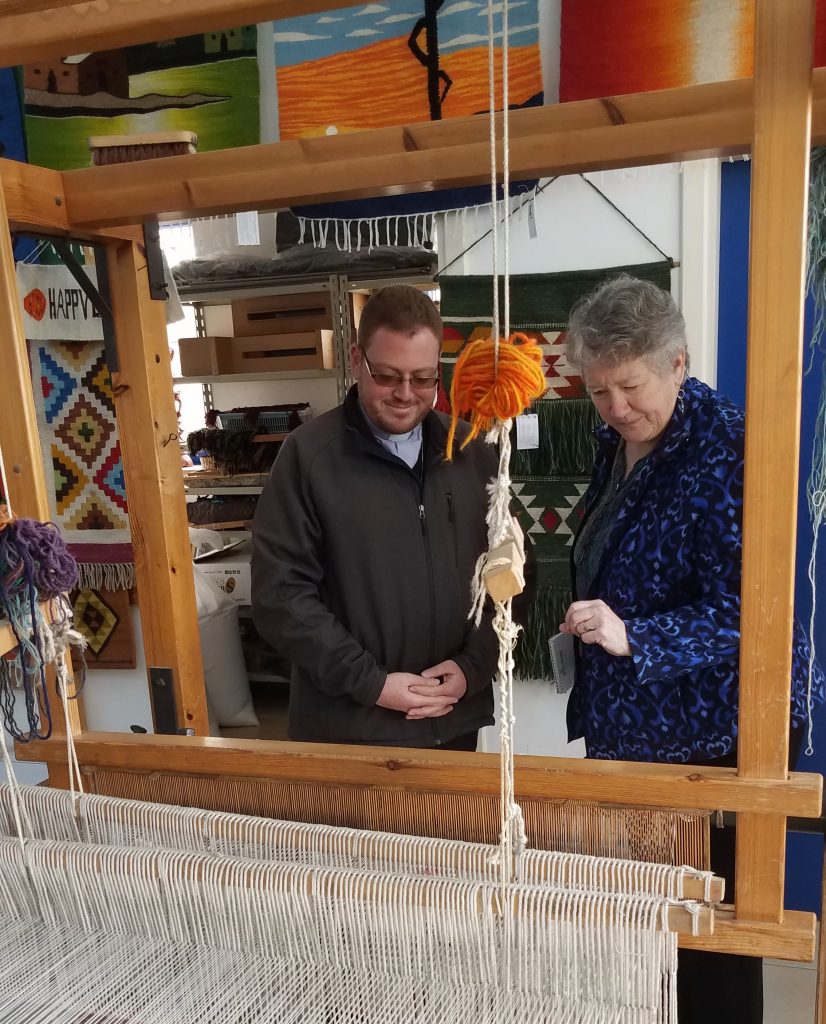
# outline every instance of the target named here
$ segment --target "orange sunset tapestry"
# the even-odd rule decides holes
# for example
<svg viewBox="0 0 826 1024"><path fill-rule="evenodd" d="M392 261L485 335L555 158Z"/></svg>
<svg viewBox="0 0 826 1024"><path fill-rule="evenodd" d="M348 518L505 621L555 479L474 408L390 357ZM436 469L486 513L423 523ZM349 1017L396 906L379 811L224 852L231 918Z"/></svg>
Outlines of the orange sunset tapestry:
<svg viewBox="0 0 826 1024"><path fill-rule="evenodd" d="M386 0L355 8L276 21L273 25L278 103L279 135L281 140L349 132L473 114L488 110L487 0ZM538 0L516 0L509 5L509 82L511 107L542 103L542 82L539 47ZM501 47L501 5L497 5L496 29ZM497 95L501 96L501 83L497 83Z"/></svg>

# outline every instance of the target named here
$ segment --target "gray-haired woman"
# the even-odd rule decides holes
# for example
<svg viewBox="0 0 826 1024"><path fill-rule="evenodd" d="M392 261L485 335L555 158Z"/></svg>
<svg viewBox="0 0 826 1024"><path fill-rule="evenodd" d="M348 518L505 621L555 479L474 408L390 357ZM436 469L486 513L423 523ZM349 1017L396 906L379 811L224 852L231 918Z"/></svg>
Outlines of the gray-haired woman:
<svg viewBox="0 0 826 1024"><path fill-rule="evenodd" d="M597 430L598 453L572 558L574 598L559 629L578 636L577 679L568 704L569 739L584 737L588 756L599 758L727 765L736 764L744 417L740 409L700 381L689 377L684 321L670 294L649 282L620 275L584 298L572 313L566 338L568 360L580 369L584 383L605 424ZM762 1021L762 979L759 960L695 953L680 963L680 1021ZM792 756L796 759L806 715L808 645L801 629L796 627L792 667ZM733 838L730 833L712 837L712 867L727 878L727 892L733 891ZM813 680L814 703L823 702L826 686L819 668Z"/></svg>

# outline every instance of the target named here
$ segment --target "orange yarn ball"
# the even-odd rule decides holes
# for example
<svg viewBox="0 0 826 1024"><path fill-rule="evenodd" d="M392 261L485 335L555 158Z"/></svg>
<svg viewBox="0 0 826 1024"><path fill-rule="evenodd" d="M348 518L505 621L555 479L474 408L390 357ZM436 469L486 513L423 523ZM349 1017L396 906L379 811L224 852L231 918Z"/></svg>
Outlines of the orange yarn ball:
<svg viewBox="0 0 826 1024"><path fill-rule="evenodd" d="M545 393L546 387L542 363L542 351L536 340L521 333L514 333L507 339L499 339L498 362L494 338L476 340L465 347L456 363L450 391L451 407L451 423L446 446L446 458L452 460L454 439L459 417L463 414L470 414L471 431L460 447L462 449L482 432L490 430L497 421L503 421L519 415L534 401Z"/></svg>
<svg viewBox="0 0 826 1024"><path fill-rule="evenodd" d="M13 521L13 517L7 504L1 501L0 502L0 530L3 529Z"/></svg>

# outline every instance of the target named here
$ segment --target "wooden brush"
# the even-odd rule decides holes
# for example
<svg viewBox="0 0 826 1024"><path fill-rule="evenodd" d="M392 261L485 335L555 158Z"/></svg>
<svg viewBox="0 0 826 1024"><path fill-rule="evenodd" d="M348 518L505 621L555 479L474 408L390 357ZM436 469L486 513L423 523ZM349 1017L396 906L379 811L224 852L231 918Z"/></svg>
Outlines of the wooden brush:
<svg viewBox="0 0 826 1024"><path fill-rule="evenodd" d="M190 131L174 131L127 135L94 136L89 138L88 145L91 152L91 162L93 166L100 166L193 153L197 152L197 135Z"/></svg>

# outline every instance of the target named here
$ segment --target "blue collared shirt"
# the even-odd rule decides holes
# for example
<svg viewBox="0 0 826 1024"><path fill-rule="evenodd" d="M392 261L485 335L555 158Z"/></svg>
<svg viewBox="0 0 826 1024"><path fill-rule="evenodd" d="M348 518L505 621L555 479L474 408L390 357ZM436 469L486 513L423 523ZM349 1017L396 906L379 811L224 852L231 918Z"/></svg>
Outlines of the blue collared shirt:
<svg viewBox="0 0 826 1024"><path fill-rule="evenodd" d="M422 427L421 422L409 432L401 434L390 434L380 428L371 420L361 405L361 410L370 429L376 438L387 450L401 459L412 469L418 461L421 449L422 439Z"/></svg>

